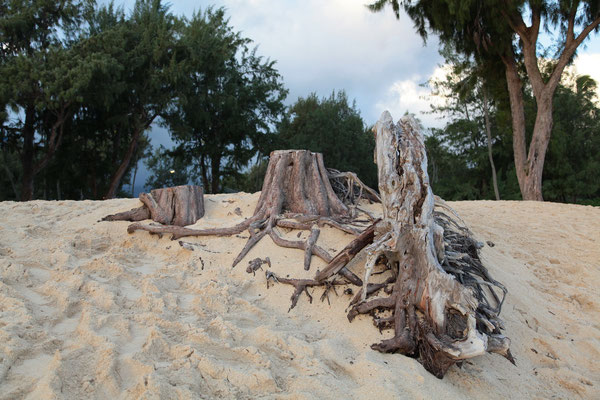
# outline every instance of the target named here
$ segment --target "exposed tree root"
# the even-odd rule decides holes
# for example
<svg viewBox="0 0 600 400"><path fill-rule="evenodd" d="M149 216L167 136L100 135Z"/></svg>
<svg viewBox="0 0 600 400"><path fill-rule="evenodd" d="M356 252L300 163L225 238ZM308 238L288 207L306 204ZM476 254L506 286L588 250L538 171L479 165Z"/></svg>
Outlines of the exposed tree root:
<svg viewBox="0 0 600 400"><path fill-rule="evenodd" d="M154 234L171 234L174 240L187 236L232 235L248 230L250 237L233 262L234 267L266 234L279 246L304 250L304 268L308 271L313 254L329 264L312 279L283 278L266 269L267 287L270 281L294 285L290 309L294 308L303 292L312 303L312 296L308 289L319 285L325 288L320 300L328 300L331 291L337 294L335 286L353 284L360 288L350 303L348 317L350 321L362 314L370 314L379 330L393 329L393 336L373 345L374 350L390 353L397 352L418 359L428 371L441 379L451 365L487 352L499 353L514 363L509 347L511 341L500 333L503 326L499 316L507 291L503 285L493 279L480 261L478 251L484 245L472 239L472 234L454 210L432 193L427 174L427 160L422 136L415 121L406 116L395 125L386 111L375 127L377 144L376 161L378 165L380 197L384 209L381 219L359 209L357 199L365 193L374 200L379 200L378 194L362 184L354 174L325 170L321 154L298 150L272 152L259 200L253 216L233 227L204 229L132 223L127 231L145 230ZM321 228L325 224L357 236L334 257L317 244ZM364 281L349 270L346 265L365 248L367 254ZM278 228L310 230L307 240L290 240L281 235ZM247 271L253 273L264 263L261 259L250 261ZM368 219L359 223L356 217L360 210L367 215ZM380 274L381 283L370 282L371 275ZM133 210L129 213L134 217L141 211Z"/></svg>
<svg viewBox="0 0 600 400"><path fill-rule="evenodd" d="M145 205L140 207L127 211L119 213L106 216L100 220L102 221L140 221L150 219L150 212Z"/></svg>
<svg viewBox="0 0 600 400"><path fill-rule="evenodd" d="M373 345L372 349L383 352L396 352L417 358L432 374L441 378L453 363L488 352L499 353L514 363L509 347L511 341L501 334L502 324L499 316L507 289L491 277L479 258L478 251L483 245L473 239L471 233L453 209L431 192L426 169L427 161L422 137L415 122L408 116L395 125L386 111L375 127L377 144L376 160L379 170L379 181L384 217L365 230L312 279L279 279L279 282L293 285L292 308L297 304L299 296L309 287L324 286L328 289L345 268L346 264L366 245L367 257L365 276L360 289L353 299L347 316L350 321L362 314L371 314L378 329L393 329L393 336ZM370 283L369 279L379 261L384 261L386 278L382 283ZM383 290L385 294L375 297Z"/></svg>
<svg viewBox="0 0 600 400"><path fill-rule="evenodd" d="M346 204L357 205L362 198L366 198L371 201L380 203L381 200L377 192L363 183L354 172L341 172L335 169L328 168L328 173L329 179L334 190L340 199Z"/></svg>
<svg viewBox="0 0 600 400"><path fill-rule="evenodd" d="M492 279L477 255L481 244L472 239L469 231L451 208L440 199L434 199L427 176L427 161L422 137L415 122L409 117L402 118L395 126L388 112L384 114L376 126L377 153L376 157L379 170L379 180L384 216L376 231L376 239L369 248L363 288L367 288L370 274L378 258L383 257L392 265L393 275L397 277L390 295L366 301L369 291L363 289L362 300L353 306L348 315L350 320L361 314L369 313L374 310L389 310L393 315L394 336L372 346L376 351L397 352L416 357L430 372L441 378L453 363L488 352L500 353L513 362L509 349L510 340L500 334L501 323L498 317L506 292L504 286ZM503 291L501 300L493 288ZM440 211L434 211L434 202L438 205Z"/></svg>
<svg viewBox="0 0 600 400"><path fill-rule="evenodd" d="M149 225L140 223L133 223L128 228L129 234L139 230L144 230L154 234L171 234L173 240L189 236L230 236L248 230L250 238L233 262L233 266L237 265L253 247L257 243L266 235L270 236L275 244L284 247L301 249L305 251L304 269L309 269L312 254L329 263L333 258L325 250L316 244L320 231L318 227L328 225L354 235L359 235L361 231L360 226L352 225L354 214L338 197L331 186L328 173L324 166L321 154L303 150L272 151L257 208L252 217L232 227L222 228L198 229L174 226ZM294 241L283 238L277 231L276 227L307 230L312 231L307 241ZM355 281L359 278L353 277L346 270L345 274Z"/></svg>

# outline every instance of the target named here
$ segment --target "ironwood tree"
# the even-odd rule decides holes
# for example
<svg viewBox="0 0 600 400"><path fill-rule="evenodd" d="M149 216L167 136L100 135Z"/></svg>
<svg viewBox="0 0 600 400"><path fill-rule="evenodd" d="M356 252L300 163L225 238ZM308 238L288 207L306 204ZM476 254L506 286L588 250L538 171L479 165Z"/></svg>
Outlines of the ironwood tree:
<svg viewBox="0 0 600 400"><path fill-rule="evenodd" d="M398 19L401 6L415 24L418 32L425 39L429 31L439 36L442 42L452 43L459 52L482 59L490 58L501 61L504 66L504 77L509 94L512 125L514 162L521 193L524 200L542 200L542 178L544 163L553 125L553 98L565 68L572 60L578 47L594 32L598 32L600 21L600 3L595 0L569 1L479 0L425 1L377 0L368 7L377 12L390 3ZM540 67L544 55L539 53L538 41L541 29L545 28L552 29L558 33L555 43L557 50L550 73L545 77ZM530 84L536 101L535 122L529 136L526 130L526 120L523 87ZM519 73L521 65L526 70L525 76Z"/></svg>
<svg viewBox="0 0 600 400"><path fill-rule="evenodd" d="M284 109L283 102L287 94L274 61L258 56L256 48L251 47L251 40L234 31L225 15L225 10L208 8L203 12L196 13L181 29L178 49L183 60L177 83L177 94L172 104L163 115L164 126L168 128L176 147L169 155L185 160L191 170L195 171L193 178L198 177L207 192L217 193L221 190L223 177L236 174L256 156L258 151L266 151L264 143Z"/></svg>
<svg viewBox="0 0 600 400"><path fill-rule="evenodd" d="M3 105L10 107L13 112L8 123L3 126L3 136L16 135L13 151L18 152L21 160L20 173L20 200L32 200L34 193L34 180L46 167L62 141L65 125L81 102L80 89L88 84L90 64L70 43L69 37L77 32L84 8L84 2L73 0L24 2L4 0L0 5L0 88Z"/></svg>

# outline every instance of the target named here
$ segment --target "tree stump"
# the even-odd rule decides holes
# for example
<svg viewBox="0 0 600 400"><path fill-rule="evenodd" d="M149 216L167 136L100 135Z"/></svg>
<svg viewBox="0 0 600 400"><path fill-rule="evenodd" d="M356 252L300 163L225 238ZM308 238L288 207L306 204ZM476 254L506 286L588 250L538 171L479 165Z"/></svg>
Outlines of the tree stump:
<svg viewBox="0 0 600 400"><path fill-rule="evenodd" d="M283 247L296 248L305 250L305 269L309 269L311 256L315 255L328 262L334 258L316 244L319 233L318 226L329 225L353 234L359 234L360 230L350 225L354 216L351 209L338 198L330 183L328 172L324 165L322 154L303 150L278 150L271 153L260 197L252 217L232 227L216 228L199 230L174 226L160 226L137 223L131 224L128 228L129 234L141 229L156 234L172 234L173 240L188 236L233 235L248 230L250 237L247 243L233 262L233 266L237 265L254 245L268 234L276 244ZM277 232L276 227L310 230L311 234L308 241L294 241L285 239ZM354 185L356 181L352 180L350 184ZM359 279L355 275L351 278ZM342 273L350 273L346 270Z"/></svg>
<svg viewBox="0 0 600 400"><path fill-rule="evenodd" d="M514 362L509 350L510 339L500 334L501 323L498 317L502 303L491 287L497 287L505 292L504 287L492 279L480 262L477 254L478 244L468 235L468 231L445 214L434 212L435 199L430 187L427 172L427 161L423 137L413 117L403 117L396 126L387 110L374 127L376 138L376 161L379 173L379 186L383 209L382 221L376 225L374 242L369 246L361 299L347 314L350 321L359 314L389 311L393 315L375 319L376 326L393 327L395 336L371 347L382 352L397 352L417 358L432 373L440 379L453 363L488 352L500 353ZM389 296L367 300L369 280L372 271L380 257L391 270L393 286Z"/></svg>
<svg viewBox="0 0 600 400"><path fill-rule="evenodd" d="M134 221L139 221L151 218L154 221L166 225L184 226L193 224L204 215L204 208L203 191L202 187L186 185L159 189L154 189L149 193L140 193L139 198L144 205L140 207L125 212L107 216L102 219L104 221L115 221L119 220Z"/></svg>

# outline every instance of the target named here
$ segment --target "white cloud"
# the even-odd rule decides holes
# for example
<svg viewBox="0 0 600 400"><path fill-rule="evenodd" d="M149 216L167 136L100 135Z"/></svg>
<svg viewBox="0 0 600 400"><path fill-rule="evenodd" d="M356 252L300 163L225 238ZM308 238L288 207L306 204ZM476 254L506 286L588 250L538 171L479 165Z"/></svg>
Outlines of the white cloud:
<svg viewBox="0 0 600 400"><path fill-rule="evenodd" d="M444 79L448 71L448 67L445 65L437 67L429 77L417 75L405 80L400 80L391 84L387 91L385 96L381 101L377 102L373 108L379 114L386 110L390 112L395 120L398 120L405 112L412 113L421 120L425 128L440 128L444 126L446 121L442 116L436 113L431 113L431 105L440 106L445 102L443 96L432 96L430 88L422 84L431 79L435 79L440 80Z"/></svg>
<svg viewBox="0 0 600 400"><path fill-rule="evenodd" d="M585 53L578 55L574 61L574 65L577 75L588 75L594 79L598 84L597 94L597 98L600 102L600 53Z"/></svg>
<svg viewBox="0 0 600 400"><path fill-rule="evenodd" d="M437 54L437 41L432 37L428 46L424 48L422 39L415 33L412 21L404 14L398 21L390 9L377 13L369 12L365 6L370 1L362 0L291 0L287 1L245 0L220 0L202 1L180 0L172 3L172 11L178 14L190 15L194 9L205 8L210 4L226 7L232 26L259 45L259 54L277 61L277 67L290 91L288 102L294 102L298 96L305 96L314 91L320 96L327 96L334 90L345 89L350 99L355 99L364 119L370 124L380 117L373 106L384 99L391 84L408 79L416 74L428 75L442 58Z"/></svg>

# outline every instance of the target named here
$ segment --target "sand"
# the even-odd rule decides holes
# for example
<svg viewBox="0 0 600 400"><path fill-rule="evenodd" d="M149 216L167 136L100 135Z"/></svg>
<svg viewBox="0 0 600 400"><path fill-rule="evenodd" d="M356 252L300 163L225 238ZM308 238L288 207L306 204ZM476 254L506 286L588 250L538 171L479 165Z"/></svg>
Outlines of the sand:
<svg viewBox="0 0 600 400"><path fill-rule="evenodd" d="M495 247L485 246L481 255L494 277L508 286L509 294L502 314L518 366L497 355L486 355L466 362L461 369L453 367L442 381L432 376L416 361L403 356L372 351L369 345L391 334L380 334L366 315L349 324L344 313L351 296L331 294L331 305L320 302L321 288L314 290L312 305L304 295L296 308L288 312L293 287L281 284L267 288L264 272L245 273L248 259L270 256L275 273L297 277L309 276L325 264L315 257L308 275L303 270L303 251L276 247L269 238L264 238L234 270L230 264L248 236L187 239L196 244L194 252L180 247L177 242L144 233L126 234L127 222L96 222L103 216L140 205L136 198L107 201L0 203L0 399L115 399L278 398L301 399L374 398L445 398L600 398L600 209L582 206L525 202L451 202L481 241L492 241ZM243 194L206 196L206 215L196 227L230 226L252 215L259 194ZM351 235L324 228L318 242L327 249L338 251L352 239ZM360 258L350 268L362 275ZM288 232L291 239L299 232Z"/></svg>

